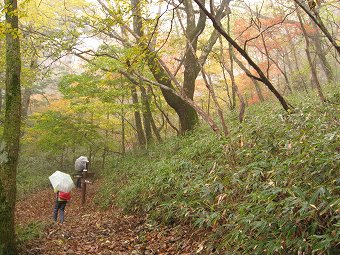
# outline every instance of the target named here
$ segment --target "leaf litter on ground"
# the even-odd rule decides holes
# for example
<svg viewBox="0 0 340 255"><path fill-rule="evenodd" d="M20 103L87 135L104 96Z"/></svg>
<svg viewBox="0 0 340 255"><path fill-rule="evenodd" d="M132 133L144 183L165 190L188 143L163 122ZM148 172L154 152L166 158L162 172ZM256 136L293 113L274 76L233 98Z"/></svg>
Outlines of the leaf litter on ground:
<svg viewBox="0 0 340 255"><path fill-rule="evenodd" d="M98 185L89 185L87 191L87 200L85 206L82 207L80 201L81 193L78 189L72 192L72 198L71 202L67 204L65 211L65 223L61 225L53 222L53 210L55 195L52 190L44 190L28 196L24 199L19 201L16 208L16 223L22 228L34 222L44 222L44 227L43 234L23 243L20 244L20 255L80 255L89 254L106 255L117 254L115 255L140 254L148 255L157 254L161 255L170 254L205 254L202 245L202 240L205 236L204 232L200 231L194 231L191 227L182 225L170 227L152 225L146 221L145 216L133 215L126 215L118 209L113 207L103 210L96 206L93 198Z"/></svg>

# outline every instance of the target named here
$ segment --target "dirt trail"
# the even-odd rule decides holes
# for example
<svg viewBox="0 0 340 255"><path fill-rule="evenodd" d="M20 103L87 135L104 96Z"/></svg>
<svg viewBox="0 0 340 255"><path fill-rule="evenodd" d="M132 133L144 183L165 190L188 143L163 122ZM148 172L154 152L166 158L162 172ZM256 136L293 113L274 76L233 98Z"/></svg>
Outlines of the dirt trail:
<svg viewBox="0 0 340 255"><path fill-rule="evenodd" d="M32 195L26 199L18 202L16 214L17 224L24 225L34 221L42 221L48 223L41 238L33 240L26 244L22 248L21 255L49 255L96 254L101 255L150 254L196 254L197 250L202 246L197 234L194 235L190 229L181 227L167 228L148 225L143 218L136 216L129 216L125 215L113 208L106 210L101 210L97 207L92 199L96 189L95 185L88 187L87 196L87 203L85 209L80 206L80 191L77 190L72 193L72 201L66 206L65 213L65 223L62 225L55 224L52 219L54 202L54 195L52 190L45 190Z"/></svg>

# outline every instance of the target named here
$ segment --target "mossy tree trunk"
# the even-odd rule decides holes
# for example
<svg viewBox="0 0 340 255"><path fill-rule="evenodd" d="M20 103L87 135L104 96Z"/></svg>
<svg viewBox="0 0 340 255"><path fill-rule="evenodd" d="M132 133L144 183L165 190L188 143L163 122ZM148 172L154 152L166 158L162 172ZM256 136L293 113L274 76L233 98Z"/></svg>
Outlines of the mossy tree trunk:
<svg viewBox="0 0 340 255"><path fill-rule="evenodd" d="M17 254L15 235L14 218L16 195L16 174L18 159L20 131L21 109L20 76L21 71L20 48L18 33L18 17L16 16L17 0L5 0L6 20L9 28L6 32L6 105L4 131L0 149L0 254L12 255Z"/></svg>

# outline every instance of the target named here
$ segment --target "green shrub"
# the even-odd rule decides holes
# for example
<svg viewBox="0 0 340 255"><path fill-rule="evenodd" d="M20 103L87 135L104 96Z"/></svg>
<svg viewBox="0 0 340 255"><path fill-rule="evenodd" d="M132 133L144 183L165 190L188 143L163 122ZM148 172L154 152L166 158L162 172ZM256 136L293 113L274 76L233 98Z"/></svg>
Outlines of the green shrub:
<svg viewBox="0 0 340 255"><path fill-rule="evenodd" d="M45 154L41 153L36 155L31 155L23 153L22 152L19 162L18 170L17 175L17 183L18 197L19 199L25 196L26 193L29 193L46 188L51 186L48 177L57 169L57 163L52 162L48 162Z"/></svg>
<svg viewBox="0 0 340 255"><path fill-rule="evenodd" d="M16 231L17 233L17 238L19 245L25 244L27 242L35 238L39 238L42 237L44 228L45 228L46 225L47 224L39 221L35 221L25 225L20 225L18 226Z"/></svg>
<svg viewBox="0 0 340 255"><path fill-rule="evenodd" d="M169 224L184 222L211 229L216 236L212 235L212 239L220 243L220 248L234 254L336 254L339 250L339 147L339 107L335 104L321 104L315 99L290 99L297 108L289 115L272 103L262 104L248 109L244 122L241 127L235 122L230 124L232 135L227 139L218 139L211 131L204 127L199 127L193 132L185 136L173 138L161 145L156 145L143 154L134 152L121 159L114 159L111 169L104 175L108 177L98 200L107 205L114 202L128 212L136 211L147 213L150 218Z"/></svg>

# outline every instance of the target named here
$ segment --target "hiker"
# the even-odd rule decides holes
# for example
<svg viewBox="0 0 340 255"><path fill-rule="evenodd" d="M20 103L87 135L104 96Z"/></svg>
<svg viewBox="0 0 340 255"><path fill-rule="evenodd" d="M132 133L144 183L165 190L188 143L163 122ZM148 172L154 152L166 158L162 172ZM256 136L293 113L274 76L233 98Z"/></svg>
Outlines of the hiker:
<svg viewBox="0 0 340 255"><path fill-rule="evenodd" d="M58 217L58 213L60 210L60 223L63 224L64 222L64 212L67 202L71 199L71 195L70 192L63 192L56 189L54 189L54 191L56 194L56 200L54 210L54 220L57 224Z"/></svg>
<svg viewBox="0 0 340 255"><path fill-rule="evenodd" d="M75 169L78 173L78 175L82 175L83 171L88 168L89 161L87 157L83 156L81 156L75 160ZM78 177L76 181L76 186L77 188L81 188L81 177Z"/></svg>

